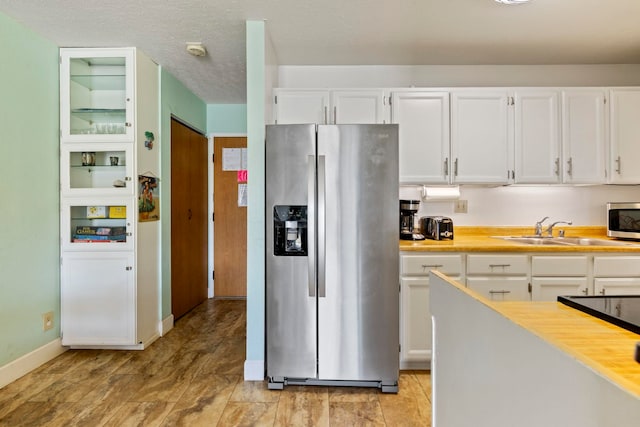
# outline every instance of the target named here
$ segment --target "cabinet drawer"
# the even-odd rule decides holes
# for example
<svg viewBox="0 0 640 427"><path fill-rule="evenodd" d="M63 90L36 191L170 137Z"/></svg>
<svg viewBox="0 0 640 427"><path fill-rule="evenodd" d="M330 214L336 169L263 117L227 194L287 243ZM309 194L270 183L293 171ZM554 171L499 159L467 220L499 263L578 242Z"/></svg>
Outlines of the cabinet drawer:
<svg viewBox="0 0 640 427"><path fill-rule="evenodd" d="M556 277L560 276L586 276L588 273L588 256L532 256L532 276L552 276Z"/></svg>
<svg viewBox="0 0 640 427"><path fill-rule="evenodd" d="M640 276L640 256L626 256L604 257L596 256L594 259L594 277L629 277Z"/></svg>
<svg viewBox="0 0 640 427"><path fill-rule="evenodd" d="M529 268L528 259L527 255L467 255L467 275L475 274L492 275L527 275Z"/></svg>
<svg viewBox="0 0 640 427"><path fill-rule="evenodd" d="M467 278L467 287L472 290L488 299L496 301L526 301L530 300L530 296L528 288L529 284L527 278L520 277L500 278L494 278L478 277L470 278Z"/></svg>
<svg viewBox="0 0 640 427"><path fill-rule="evenodd" d="M462 271L462 259L461 255L401 255L401 274L406 275L420 275L424 276L428 275L430 270L436 270L448 275L460 275Z"/></svg>

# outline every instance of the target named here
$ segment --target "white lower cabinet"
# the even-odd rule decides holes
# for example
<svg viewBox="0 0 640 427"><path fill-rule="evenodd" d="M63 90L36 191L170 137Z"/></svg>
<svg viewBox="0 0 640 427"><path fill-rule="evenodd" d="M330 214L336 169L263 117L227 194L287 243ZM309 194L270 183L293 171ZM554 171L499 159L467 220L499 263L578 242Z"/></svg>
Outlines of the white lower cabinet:
<svg viewBox="0 0 640 427"><path fill-rule="evenodd" d="M495 301L521 301L530 299L528 287L529 287L529 279L525 276L518 276L516 277L467 277L467 287L489 299Z"/></svg>
<svg viewBox="0 0 640 427"><path fill-rule="evenodd" d="M594 256L593 277L594 275L594 293L597 295L640 295L640 256L630 256Z"/></svg>
<svg viewBox="0 0 640 427"><path fill-rule="evenodd" d="M429 367L432 353L432 328L431 315L429 309L429 271L434 270L440 271L456 280L460 280L463 270L463 256L459 254L451 255L421 255L401 254L401 288L400 311L401 315L400 324L400 369L425 369Z"/></svg>
<svg viewBox="0 0 640 427"><path fill-rule="evenodd" d="M63 345L107 346L114 345L136 345L136 294L133 252L85 253L68 253L63 254L62 264L61 299L61 321L64 326L62 341Z"/></svg>
<svg viewBox="0 0 640 427"><path fill-rule="evenodd" d="M532 268L531 291L531 299L534 301L557 301L557 297L567 295L572 296L589 295L589 282L588 278L589 270L589 255L568 256L556 255L549 256L537 255L533 255L531 259Z"/></svg>
<svg viewBox="0 0 640 427"><path fill-rule="evenodd" d="M470 288L489 299L499 301L529 300L529 257L524 255L474 254L467 256L467 276L466 285Z"/></svg>

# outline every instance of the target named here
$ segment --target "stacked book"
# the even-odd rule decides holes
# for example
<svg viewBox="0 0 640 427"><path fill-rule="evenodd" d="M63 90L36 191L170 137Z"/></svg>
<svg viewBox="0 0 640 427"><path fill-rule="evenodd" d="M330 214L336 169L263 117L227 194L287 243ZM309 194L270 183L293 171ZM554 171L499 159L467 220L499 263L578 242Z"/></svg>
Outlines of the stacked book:
<svg viewBox="0 0 640 427"><path fill-rule="evenodd" d="M72 240L74 243L117 242L126 242L126 227L103 227L81 226L77 226Z"/></svg>

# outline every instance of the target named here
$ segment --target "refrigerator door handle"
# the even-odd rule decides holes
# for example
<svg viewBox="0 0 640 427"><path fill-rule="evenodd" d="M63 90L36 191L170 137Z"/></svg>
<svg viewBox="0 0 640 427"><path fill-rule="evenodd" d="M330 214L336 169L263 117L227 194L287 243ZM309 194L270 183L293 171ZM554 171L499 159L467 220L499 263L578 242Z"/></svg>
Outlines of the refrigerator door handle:
<svg viewBox="0 0 640 427"><path fill-rule="evenodd" d="M315 156L309 154L308 159L308 190L307 188L308 196L308 231L307 237L308 241L308 285L309 297L315 297L316 281L315 262L315 240L316 236L315 219L316 200L315 195L316 191L315 186Z"/></svg>
<svg viewBox="0 0 640 427"><path fill-rule="evenodd" d="M318 297L326 297L325 268L325 246L326 242L325 223L326 196L325 189L325 155L318 155L318 186L317 209L317 235L318 241L317 248L318 252L317 256L318 262Z"/></svg>

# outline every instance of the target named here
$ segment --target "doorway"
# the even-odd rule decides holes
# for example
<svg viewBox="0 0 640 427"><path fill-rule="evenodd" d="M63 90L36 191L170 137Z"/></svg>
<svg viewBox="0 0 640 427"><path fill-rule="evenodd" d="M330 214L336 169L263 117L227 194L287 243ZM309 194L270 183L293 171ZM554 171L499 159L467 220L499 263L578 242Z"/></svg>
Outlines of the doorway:
<svg viewBox="0 0 640 427"><path fill-rule="evenodd" d="M214 254L213 258L214 272L214 298L246 298L246 242L247 238L246 175L242 170L246 171L246 157L247 137L214 137L213 192L214 220Z"/></svg>
<svg viewBox="0 0 640 427"><path fill-rule="evenodd" d="M172 314L176 320L207 299L207 270L208 266L207 227L208 208L207 197L207 137L172 117L171 124L171 298Z"/></svg>

